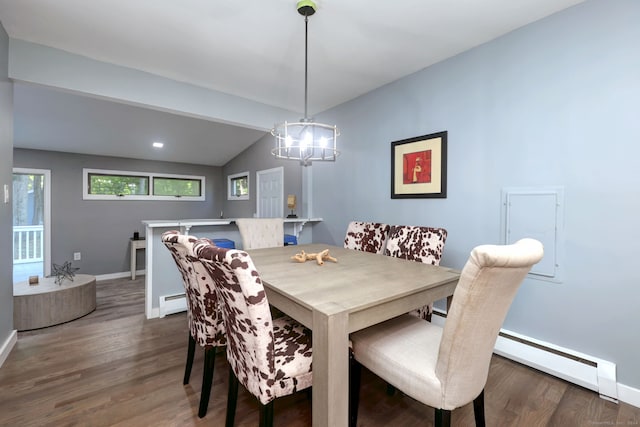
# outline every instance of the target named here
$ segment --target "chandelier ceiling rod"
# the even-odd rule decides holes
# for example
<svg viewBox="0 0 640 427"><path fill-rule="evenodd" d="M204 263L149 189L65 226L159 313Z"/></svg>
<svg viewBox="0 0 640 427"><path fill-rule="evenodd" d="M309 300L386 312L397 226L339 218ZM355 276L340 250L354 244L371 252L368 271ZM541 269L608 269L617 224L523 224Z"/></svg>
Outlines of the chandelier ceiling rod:
<svg viewBox="0 0 640 427"><path fill-rule="evenodd" d="M308 15L305 14L305 71L305 75L304 98L304 116L305 120L308 119L308 112L307 108L308 102Z"/></svg>
<svg viewBox="0 0 640 427"><path fill-rule="evenodd" d="M270 151L276 158L300 161L301 166L309 166L314 161L335 161L340 153L337 149L337 137L340 135L336 126L315 122L308 114L308 17L316 13L316 4L311 0L300 0L297 4L298 13L305 17L305 47L304 58L305 62L304 79L304 117L297 122L285 122L275 125L271 132L274 137L275 147Z"/></svg>
<svg viewBox="0 0 640 427"><path fill-rule="evenodd" d="M308 118L308 107L307 109L308 101L308 21L310 20L307 18L315 13L315 5L313 2L305 1L300 1L297 6L299 14L303 15L305 19L305 69L304 92L304 119L307 120Z"/></svg>

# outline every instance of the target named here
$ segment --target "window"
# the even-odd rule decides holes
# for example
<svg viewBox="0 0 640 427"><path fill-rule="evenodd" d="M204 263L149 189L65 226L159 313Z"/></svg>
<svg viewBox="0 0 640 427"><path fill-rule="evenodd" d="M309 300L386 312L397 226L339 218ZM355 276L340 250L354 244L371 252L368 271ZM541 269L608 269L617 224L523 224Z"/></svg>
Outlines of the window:
<svg viewBox="0 0 640 427"><path fill-rule="evenodd" d="M95 173L88 173L89 189L88 193L92 195L114 195L118 196L133 195L149 195L149 181L148 177L140 176L131 176L111 174Z"/></svg>
<svg viewBox="0 0 640 427"><path fill-rule="evenodd" d="M147 173L92 169L84 168L83 173L84 177L83 184L83 199L88 200L172 200L199 201L204 200L205 177L154 173Z"/></svg>
<svg viewBox="0 0 640 427"><path fill-rule="evenodd" d="M241 173L235 174L228 176L228 200L249 200L249 172L245 172Z"/></svg>
<svg viewBox="0 0 640 427"><path fill-rule="evenodd" d="M184 178L153 177L153 194L156 196L175 196L180 197L184 196L197 197L201 196L201 179Z"/></svg>

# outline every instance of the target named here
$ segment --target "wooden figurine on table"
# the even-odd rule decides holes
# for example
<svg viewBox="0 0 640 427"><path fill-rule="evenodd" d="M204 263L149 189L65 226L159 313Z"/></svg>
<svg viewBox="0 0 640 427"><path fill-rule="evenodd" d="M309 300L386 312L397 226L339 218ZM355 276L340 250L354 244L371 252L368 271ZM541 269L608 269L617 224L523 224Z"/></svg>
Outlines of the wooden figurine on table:
<svg viewBox="0 0 640 427"><path fill-rule="evenodd" d="M304 250L291 257L291 259L301 263L303 263L309 260L315 259L318 265L323 265L325 260L328 260L337 263L337 259L331 256L330 256L328 248L318 253L310 253L308 254L304 252Z"/></svg>

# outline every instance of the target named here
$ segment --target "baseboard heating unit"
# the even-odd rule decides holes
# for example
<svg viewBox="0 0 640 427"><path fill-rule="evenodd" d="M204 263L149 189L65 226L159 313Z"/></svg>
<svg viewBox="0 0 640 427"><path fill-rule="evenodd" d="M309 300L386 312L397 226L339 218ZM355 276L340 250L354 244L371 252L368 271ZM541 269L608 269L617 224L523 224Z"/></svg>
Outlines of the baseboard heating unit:
<svg viewBox="0 0 640 427"><path fill-rule="evenodd" d="M176 313L186 311L187 307L186 302L186 293L179 293L181 294L165 295L160 297L159 304L159 317L162 318L167 315Z"/></svg>
<svg viewBox="0 0 640 427"><path fill-rule="evenodd" d="M618 403L618 395L615 363L541 341L507 330L501 329L494 349L494 353L591 390L599 393L600 397ZM432 322L443 325L446 315L438 310L434 310Z"/></svg>

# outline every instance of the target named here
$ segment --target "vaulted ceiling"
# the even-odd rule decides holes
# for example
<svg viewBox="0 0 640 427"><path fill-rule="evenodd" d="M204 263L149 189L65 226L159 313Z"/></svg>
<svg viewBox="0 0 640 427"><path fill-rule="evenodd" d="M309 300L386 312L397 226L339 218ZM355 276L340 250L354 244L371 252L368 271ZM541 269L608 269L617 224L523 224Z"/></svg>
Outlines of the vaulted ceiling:
<svg viewBox="0 0 640 427"><path fill-rule="evenodd" d="M297 13L295 0L254 0L246 1L214 0L55 0L0 0L0 20L10 37L63 50L97 60L143 71L292 111L302 112L304 107L304 18ZM317 0L318 12L309 19L309 111L311 115L323 111L573 5L584 0L400 0L375 2L362 0ZM137 142L144 137L181 142L168 157L173 161L222 165L264 135L266 131L247 128L58 91L53 88L17 83L15 91L15 146L127 157L158 159L158 154Z"/></svg>

